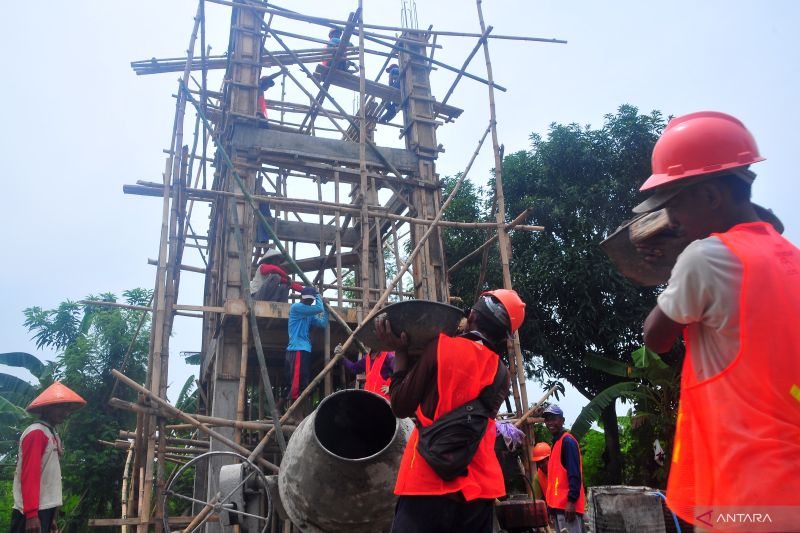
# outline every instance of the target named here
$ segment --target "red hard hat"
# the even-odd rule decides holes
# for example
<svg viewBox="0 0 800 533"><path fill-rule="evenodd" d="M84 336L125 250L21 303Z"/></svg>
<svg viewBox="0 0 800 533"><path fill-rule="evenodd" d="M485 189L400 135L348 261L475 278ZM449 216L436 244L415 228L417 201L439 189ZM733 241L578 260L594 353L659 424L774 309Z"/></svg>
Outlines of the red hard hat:
<svg viewBox="0 0 800 533"><path fill-rule="evenodd" d="M654 147L652 157L652 174L641 187L642 192L687 178L745 166L764 160L760 155L754 138L741 121L732 116L719 112L706 111L688 114L671 120Z"/></svg>
<svg viewBox="0 0 800 533"><path fill-rule="evenodd" d="M74 404L73 406L76 410L86 404L86 401L76 393L58 381L56 381L46 389L29 404L26 409L29 412L36 412L44 408L53 406L59 404Z"/></svg>
<svg viewBox="0 0 800 533"><path fill-rule="evenodd" d="M551 455L551 448L549 444L545 442L536 443L531 452L531 461L537 462L543 460Z"/></svg>
<svg viewBox="0 0 800 533"><path fill-rule="evenodd" d="M525 304L518 295L516 291L508 289L497 289L490 291L486 291L480 295L490 295L496 298L504 307L509 317L510 323L510 333L514 333L521 325L524 319L525 311Z"/></svg>

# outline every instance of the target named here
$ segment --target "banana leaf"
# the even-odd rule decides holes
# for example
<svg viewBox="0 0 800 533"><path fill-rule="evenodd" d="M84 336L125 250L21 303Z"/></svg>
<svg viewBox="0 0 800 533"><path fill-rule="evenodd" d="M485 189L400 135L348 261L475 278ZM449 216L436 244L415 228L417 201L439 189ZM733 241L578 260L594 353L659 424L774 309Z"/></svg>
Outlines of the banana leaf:
<svg viewBox="0 0 800 533"><path fill-rule="evenodd" d="M637 390L639 386L636 382L622 382L611 386L601 392L590 401L583 409L571 427L570 432L579 442L589 430L594 422L600 418L602 411L619 397L632 397L638 395Z"/></svg>
<svg viewBox="0 0 800 533"><path fill-rule="evenodd" d="M37 393L37 389L27 382L15 376L8 374L0 373L0 395L12 403L20 407L25 407L34 399Z"/></svg>
<svg viewBox="0 0 800 533"><path fill-rule="evenodd" d="M7 352L5 353L0 353L0 363L8 366L25 368L31 372L34 376L39 377L46 366L39 359L31 354L23 352Z"/></svg>

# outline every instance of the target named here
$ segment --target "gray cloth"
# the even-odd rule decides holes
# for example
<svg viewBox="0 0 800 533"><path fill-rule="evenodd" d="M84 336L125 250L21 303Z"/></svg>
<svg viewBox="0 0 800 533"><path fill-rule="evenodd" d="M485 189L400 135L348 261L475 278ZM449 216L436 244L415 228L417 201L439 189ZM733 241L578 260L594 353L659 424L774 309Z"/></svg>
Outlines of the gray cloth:
<svg viewBox="0 0 800 533"><path fill-rule="evenodd" d="M260 288L253 296L254 300L281 302L285 303L288 302L289 292L289 284L281 284L281 277L277 274L270 274L264 279Z"/></svg>
<svg viewBox="0 0 800 533"><path fill-rule="evenodd" d="M554 528L557 533L562 533L562 530L566 530L567 533L583 533L583 529L582 525L583 519L582 515L576 514L575 520L571 522L567 521L564 513L563 513L557 511L551 515L554 517Z"/></svg>

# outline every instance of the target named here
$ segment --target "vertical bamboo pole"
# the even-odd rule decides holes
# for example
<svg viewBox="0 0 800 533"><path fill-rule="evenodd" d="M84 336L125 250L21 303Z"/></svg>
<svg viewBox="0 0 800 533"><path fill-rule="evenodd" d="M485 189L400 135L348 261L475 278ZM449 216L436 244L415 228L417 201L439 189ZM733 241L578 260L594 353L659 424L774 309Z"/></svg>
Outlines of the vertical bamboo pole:
<svg viewBox="0 0 800 533"><path fill-rule="evenodd" d="M153 324L148 388L158 394L163 390L161 375L164 353L164 336L170 333L164 330L168 320L167 313L171 313L173 309L166 309L167 271L171 190L172 178L180 164L174 161L175 155L182 145L183 128L186 100L184 91L180 90L177 100L170 154L167 160L164 176L164 188L162 208L162 222L154 301ZM152 498L153 470L156 445L150 434L151 417L145 417L145 427L144 436L147 440L145 459L141 467L140 489L138 510L140 519L137 529L138 533L147 533ZM182 86L189 77L203 7L200 1L194 21L194 25L187 51L187 59L182 80L178 83Z"/></svg>
<svg viewBox="0 0 800 533"><path fill-rule="evenodd" d="M342 267L342 247L341 211L337 210L335 216L335 221L336 231L335 235L336 255L336 275L337 293L338 305L341 309L343 305L343 290ZM339 170L334 171L335 191L335 201L338 205L340 202L340 181Z"/></svg>
<svg viewBox="0 0 800 533"><path fill-rule="evenodd" d="M241 344L242 342L241 353L240 370L236 416L236 420L240 422L244 421L244 414L246 399L246 383L248 363L249 341L249 334L248 313L246 312L241 315ZM242 444L242 429L240 426L234 434L234 441L238 444Z"/></svg>
<svg viewBox="0 0 800 533"><path fill-rule="evenodd" d="M362 305L365 312L369 309L370 296L368 291L369 283L369 239L368 198L368 181L366 165L366 121L365 108L366 104L365 89L366 84L364 46L363 9L363 0L359 0L359 64L360 68L359 79L359 161L361 204L361 271Z"/></svg>
<svg viewBox="0 0 800 533"><path fill-rule="evenodd" d="M492 67L489 53L488 39L483 41L483 46L489 85L489 100L492 140L494 149L495 167L495 178L497 207L496 218L503 277L504 288L513 289L510 273L510 240L505 228L505 208L502 175L502 162L497 134L497 128ZM512 349L509 354L509 361L515 374L519 390L519 397L514 396L517 403L517 413L519 417L527 408L527 393L525 387L525 380L524 365L518 336L515 332ZM482 34L486 32L486 27L482 13L481 0L476 0Z"/></svg>

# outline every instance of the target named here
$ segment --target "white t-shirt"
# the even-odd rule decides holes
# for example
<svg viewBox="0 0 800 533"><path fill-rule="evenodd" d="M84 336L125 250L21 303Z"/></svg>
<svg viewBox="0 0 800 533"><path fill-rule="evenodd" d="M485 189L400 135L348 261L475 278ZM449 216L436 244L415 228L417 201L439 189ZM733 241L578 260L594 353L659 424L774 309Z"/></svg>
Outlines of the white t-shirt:
<svg viewBox="0 0 800 533"><path fill-rule="evenodd" d="M698 380L704 380L724 370L735 358L739 350L739 312L743 267L738 258L717 237L713 236L690 243L679 256L673 269L666 289L658 297L658 306L666 316L677 323L687 325L687 338L692 350L692 362Z"/></svg>

